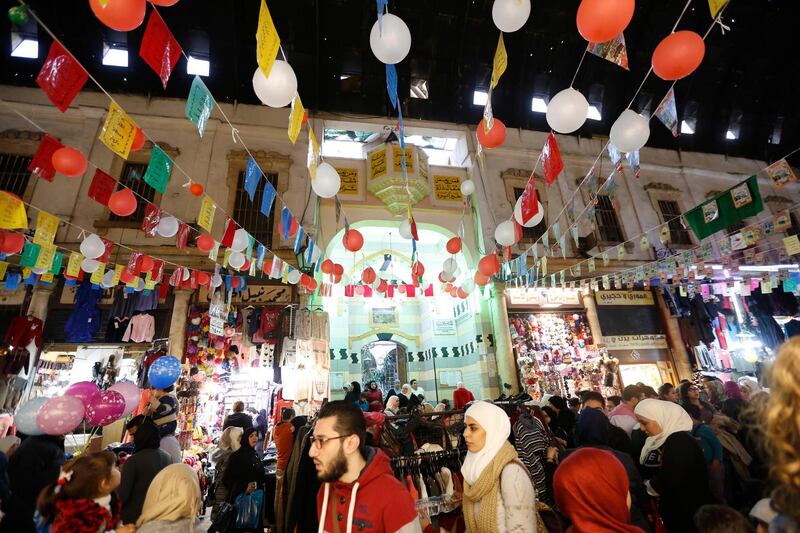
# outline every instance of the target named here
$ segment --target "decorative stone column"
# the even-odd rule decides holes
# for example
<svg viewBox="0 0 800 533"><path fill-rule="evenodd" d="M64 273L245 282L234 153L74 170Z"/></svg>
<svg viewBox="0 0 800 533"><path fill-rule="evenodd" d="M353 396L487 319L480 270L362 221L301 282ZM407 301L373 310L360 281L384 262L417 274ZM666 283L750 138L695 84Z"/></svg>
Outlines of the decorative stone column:
<svg viewBox="0 0 800 533"><path fill-rule="evenodd" d="M505 294L505 285L495 281L489 304L489 311L495 347L495 355L497 366L497 372L499 381L498 386L501 393L505 391L502 384L507 383L511 385L511 389L508 393L509 395L518 394L520 390L517 364L512 350L507 306Z"/></svg>
<svg viewBox="0 0 800 533"><path fill-rule="evenodd" d="M670 347L673 363L679 379L692 379L693 374L688 353L681 336L676 317L672 317L661 291L654 291L658 309L665 327L667 339Z"/></svg>
<svg viewBox="0 0 800 533"><path fill-rule="evenodd" d="M169 332L169 353L182 361L185 347L186 330L186 326L190 301L194 291L189 289L174 289L174 299Z"/></svg>
<svg viewBox="0 0 800 533"><path fill-rule="evenodd" d="M596 303L593 292L586 293L581 293L587 319L592 333L593 341L595 345L601 344L604 342L602 332L600 325Z"/></svg>

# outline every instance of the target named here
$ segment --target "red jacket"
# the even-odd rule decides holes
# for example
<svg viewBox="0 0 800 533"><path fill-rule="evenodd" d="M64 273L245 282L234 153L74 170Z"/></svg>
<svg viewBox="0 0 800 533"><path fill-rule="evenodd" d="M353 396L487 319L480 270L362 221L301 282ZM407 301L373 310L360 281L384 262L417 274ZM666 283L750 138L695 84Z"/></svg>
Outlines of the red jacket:
<svg viewBox="0 0 800 533"><path fill-rule="evenodd" d="M118 498L112 496L111 507L114 512L113 516L108 510L91 499L62 499L56 501L56 515L51 527L51 533L104 533L117 527L120 515L120 502Z"/></svg>
<svg viewBox="0 0 800 533"><path fill-rule="evenodd" d="M463 387L459 387L454 391L453 395L453 399L454 409L461 409L465 407L468 403L475 400L474 395L467 389Z"/></svg>
<svg viewBox="0 0 800 533"><path fill-rule="evenodd" d="M318 515L324 524L324 531L329 533L334 531L333 520L338 520L338 529L341 533L364 532L396 532L406 528L413 531L418 515L411 495L401 482L393 476L388 457L383 451L368 447L368 455L367 464L355 483L343 483L339 482L325 483L321 486L317 496Z"/></svg>

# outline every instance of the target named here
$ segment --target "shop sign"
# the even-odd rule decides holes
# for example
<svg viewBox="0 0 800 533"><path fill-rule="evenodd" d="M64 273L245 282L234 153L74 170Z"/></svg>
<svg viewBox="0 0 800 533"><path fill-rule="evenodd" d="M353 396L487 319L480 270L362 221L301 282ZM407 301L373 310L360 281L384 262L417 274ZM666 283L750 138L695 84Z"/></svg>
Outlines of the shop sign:
<svg viewBox="0 0 800 533"><path fill-rule="evenodd" d="M266 304L285 303L287 304L292 302L292 291L291 287L283 285L249 285L245 290L238 292L233 292L231 299L231 304ZM208 291L207 287L204 286L200 288L199 301L211 302L213 293Z"/></svg>
<svg viewBox="0 0 800 533"><path fill-rule="evenodd" d="M651 291L635 291L611 290L609 291L599 291L595 292L595 298L598 305L605 306L630 306L653 305L655 304Z"/></svg>
<svg viewBox="0 0 800 533"><path fill-rule="evenodd" d="M209 323L209 334L213 335L222 336L224 335L224 325L225 323L224 319L217 317L211 317Z"/></svg>
<svg viewBox="0 0 800 533"><path fill-rule="evenodd" d="M358 168L341 168L337 167L336 170L340 177L340 188L338 194L348 196L357 196L359 193Z"/></svg>
<svg viewBox="0 0 800 533"><path fill-rule="evenodd" d="M433 335L456 335L456 324L454 319L433 319Z"/></svg>
<svg viewBox="0 0 800 533"><path fill-rule="evenodd" d="M460 192L461 178L458 176L433 175L434 192L435 200L450 202L463 202L463 197Z"/></svg>
<svg viewBox="0 0 800 533"><path fill-rule="evenodd" d="M668 348L666 337L664 334L643 334L639 335L604 335L603 339L608 350L628 350L651 349L664 349Z"/></svg>
<svg viewBox="0 0 800 533"><path fill-rule="evenodd" d="M566 305L577 306L581 304L578 290L560 289L535 290L510 288L506 290L510 304L515 305L530 305L547 306Z"/></svg>

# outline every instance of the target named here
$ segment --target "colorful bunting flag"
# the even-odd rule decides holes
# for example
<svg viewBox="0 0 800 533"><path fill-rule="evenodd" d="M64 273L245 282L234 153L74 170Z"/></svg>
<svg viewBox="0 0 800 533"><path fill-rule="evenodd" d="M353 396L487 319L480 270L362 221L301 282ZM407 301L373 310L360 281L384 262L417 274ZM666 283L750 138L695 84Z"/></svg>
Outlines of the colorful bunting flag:
<svg viewBox="0 0 800 533"><path fill-rule="evenodd" d="M624 36L622 33L615 38L609 41L601 43L589 43L588 52L599 57L607 60L629 71L628 58Z"/></svg>
<svg viewBox="0 0 800 533"><path fill-rule="evenodd" d="M283 238L287 240L295 236L299 227L298 221L291 212L288 207L284 206L282 210L280 228L280 232Z"/></svg>
<svg viewBox="0 0 800 533"><path fill-rule="evenodd" d="M77 252L71 252L65 272L65 275L73 278L77 278L79 274L81 262L84 260L84 256Z"/></svg>
<svg viewBox="0 0 800 533"><path fill-rule="evenodd" d="M110 197L113 193L117 183L115 179L105 172L98 168L97 168L94 175L87 192L88 196L104 206L107 206Z"/></svg>
<svg viewBox="0 0 800 533"><path fill-rule="evenodd" d="M208 120L215 103L213 97L199 76L195 76L192 83L185 107L185 114L188 119L195 124L201 137L202 137L206 128Z"/></svg>
<svg viewBox="0 0 800 533"><path fill-rule="evenodd" d="M74 98L80 91L88 79L88 74L80 64L58 41L54 41L50 47L48 55L37 77L36 82L54 106L58 108L61 112L65 112Z"/></svg>
<svg viewBox="0 0 800 533"><path fill-rule="evenodd" d="M262 193L262 197L260 211L263 215L269 217L270 215L273 203L277 194L276 190L270 181L266 179L264 188Z"/></svg>
<svg viewBox="0 0 800 533"><path fill-rule="evenodd" d="M154 145L151 154L150 160L144 176L144 181L161 194L165 193L167 184L170 176L173 163L171 159L158 145Z"/></svg>
<svg viewBox="0 0 800 533"><path fill-rule="evenodd" d="M144 61L160 78L164 89L166 89L169 78L182 54L182 50L178 42L155 8L149 17L140 47L139 54Z"/></svg>
<svg viewBox="0 0 800 533"><path fill-rule="evenodd" d="M553 184L564 167L556 139L552 131L548 135L542 151L542 160L544 171L544 178L548 186Z"/></svg>
<svg viewBox="0 0 800 533"><path fill-rule="evenodd" d="M309 127L308 132L309 140L307 158L307 167L309 171L309 174L312 180L316 178L318 164L320 152L320 147L312 128Z"/></svg>
<svg viewBox="0 0 800 533"><path fill-rule="evenodd" d="M244 187L251 202L253 202L261 174L261 170L258 164L252 156L250 156L247 165L245 173L245 180Z"/></svg>
<svg viewBox="0 0 800 533"><path fill-rule="evenodd" d="M797 178L791 167L785 159L782 159L768 166L765 171L778 190L788 183L797 181Z"/></svg>
<svg viewBox="0 0 800 533"><path fill-rule="evenodd" d="M48 181L53 181L56 171L52 163L52 155L64 145L57 139L45 133L27 169L29 171Z"/></svg>
<svg viewBox="0 0 800 533"><path fill-rule="evenodd" d="M640 166L640 158L639 151L632 152L626 152L626 158L629 165L634 172L635 179L640 179L640 175L641 171Z"/></svg>
<svg viewBox="0 0 800 533"><path fill-rule="evenodd" d="M40 210L37 216L37 220L33 242L42 245L49 245L53 244L60 220L53 215L42 210Z"/></svg>
<svg viewBox="0 0 800 533"><path fill-rule="evenodd" d="M655 115L672 133L673 137L678 137L679 133L677 111L674 92L674 88L670 88L660 103L656 110Z"/></svg>
<svg viewBox="0 0 800 533"><path fill-rule="evenodd" d="M152 203L148 202L145 208L142 224L140 230L150 237L155 236L157 227L161 219L161 208Z"/></svg>
<svg viewBox="0 0 800 533"><path fill-rule="evenodd" d="M727 4L729 0L708 0L709 6L710 11L712 18L716 18L720 10Z"/></svg>
<svg viewBox="0 0 800 533"><path fill-rule="evenodd" d="M212 229L216 206L212 199L208 196L204 196L201 205L200 210L198 214L197 221L198 226L210 233Z"/></svg>
<svg viewBox="0 0 800 533"><path fill-rule="evenodd" d="M490 87L493 89L497 86L500 78L507 68L508 59L506 50L504 44L503 34L501 31L499 38L495 54L493 60L493 67Z"/></svg>
<svg viewBox="0 0 800 533"><path fill-rule="evenodd" d="M763 210L763 204L756 177L752 176L736 186L729 189L710 199L684 214L685 219L692 229L698 239L702 239L716 232L724 229L749 217L754 216Z"/></svg>
<svg viewBox="0 0 800 533"><path fill-rule="evenodd" d="M265 0L261 0L257 30L256 35L257 51L256 49L258 65L265 77L269 77L272 67L276 59L278 51L280 47L280 39Z"/></svg>
<svg viewBox="0 0 800 533"><path fill-rule="evenodd" d="M41 249L40 245L30 242L26 242L22 251L19 262L19 265L25 267L32 267L35 265Z"/></svg>
<svg viewBox="0 0 800 533"><path fill-rule="evenodd" d="M289 118L288 135L292 143L295 144L300 132L305 115L305 110L300 98L297 94L291 102L291 110Z"/></svg>
<svg viewBox="0 0 800 533"><path fill-rule="evenodd" d="M23 228L27 229L28 225L28 221L25 206L21 199L15 195L6 191L0 191L0 229L16 229Z"/></svg>
<svg viewBox="0 0 800 533"><path fill-rule="evenodd" d="M110 104L106 118L98 139L112 151L124 159L128 158L136 133L137 127L135 123L123 109L113 99Z"/></svg>

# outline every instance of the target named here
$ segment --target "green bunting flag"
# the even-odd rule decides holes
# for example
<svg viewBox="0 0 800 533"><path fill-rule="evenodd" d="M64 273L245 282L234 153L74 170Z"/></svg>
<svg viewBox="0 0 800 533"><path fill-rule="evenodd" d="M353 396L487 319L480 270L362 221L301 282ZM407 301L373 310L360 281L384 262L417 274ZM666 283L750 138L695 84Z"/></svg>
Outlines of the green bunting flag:
<svg viewBox="0 0 800 533"><path fill-rule="evenodd" d="M755 216L763 210L763 203L758 186L756 176L752 176L739 184L694 208L683 216L699 240L703 239L716 232L727 228L749 217Z"/></svg>

